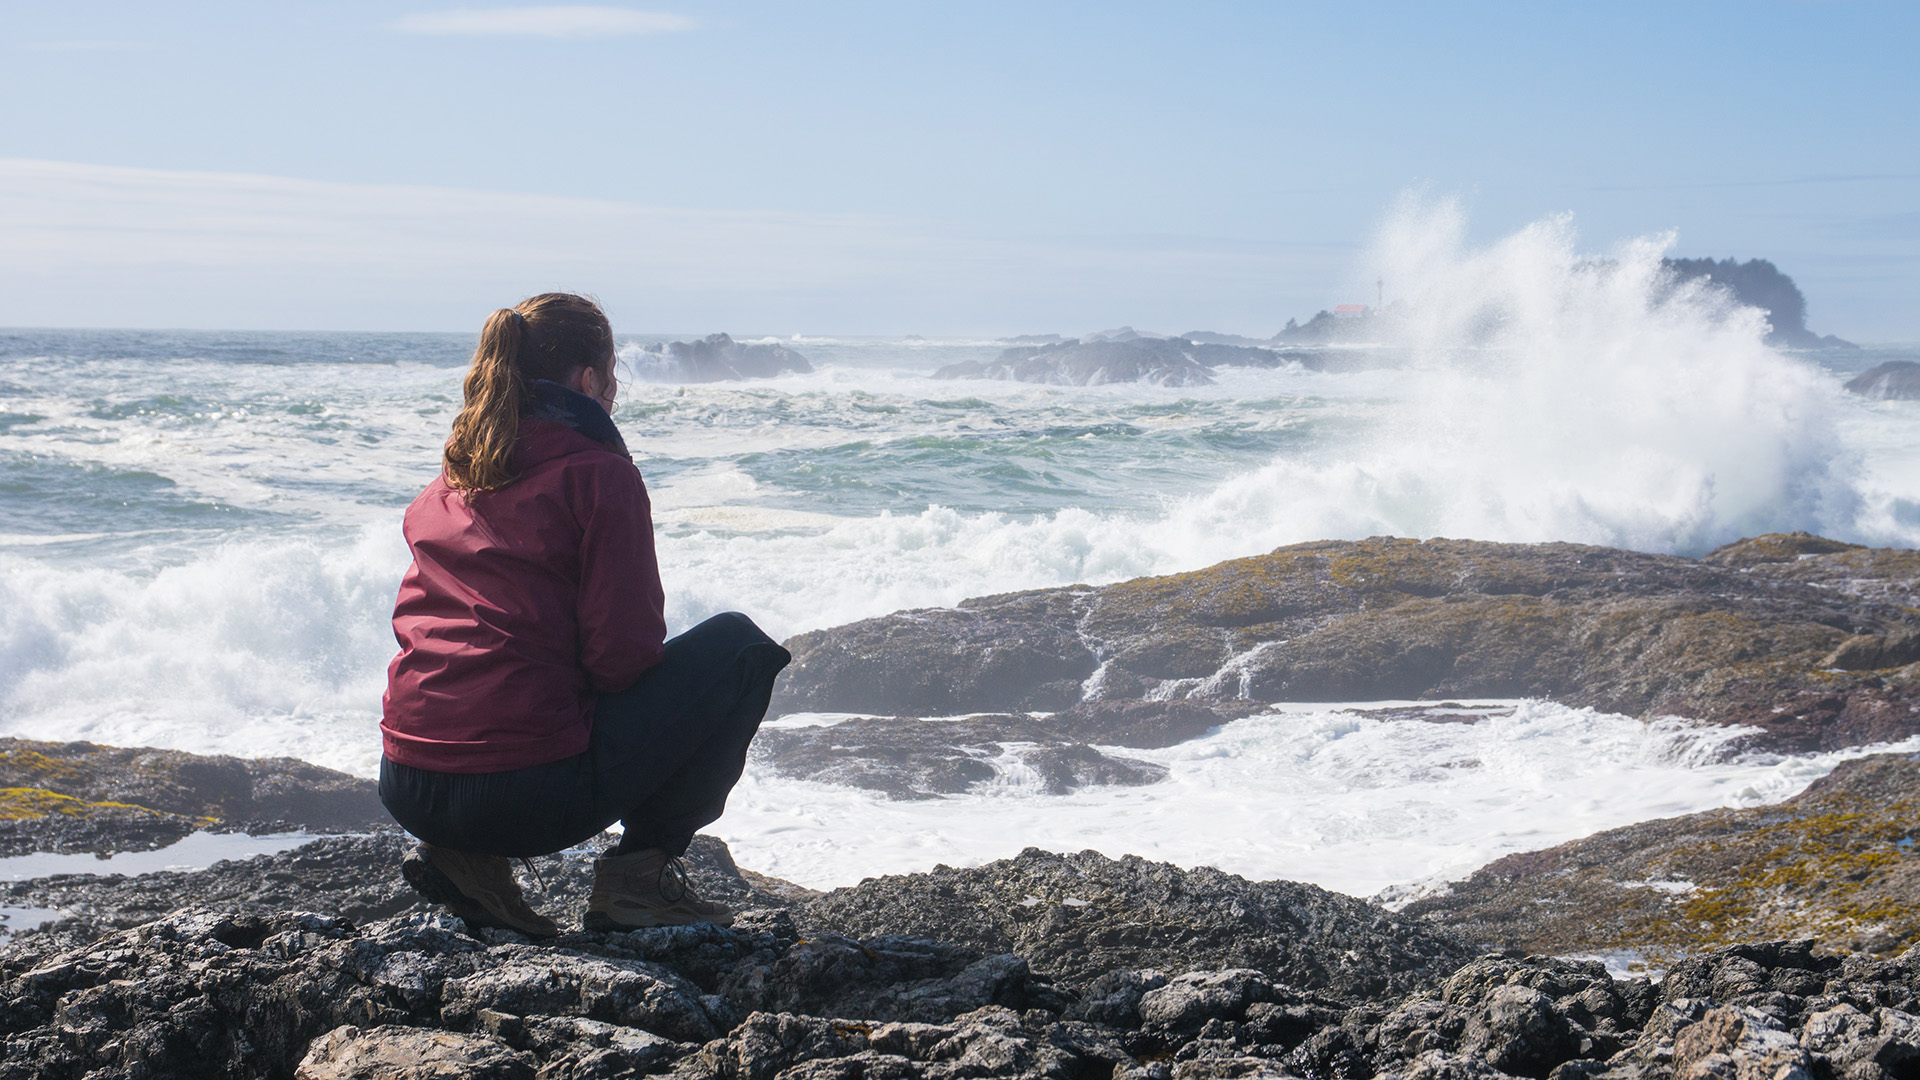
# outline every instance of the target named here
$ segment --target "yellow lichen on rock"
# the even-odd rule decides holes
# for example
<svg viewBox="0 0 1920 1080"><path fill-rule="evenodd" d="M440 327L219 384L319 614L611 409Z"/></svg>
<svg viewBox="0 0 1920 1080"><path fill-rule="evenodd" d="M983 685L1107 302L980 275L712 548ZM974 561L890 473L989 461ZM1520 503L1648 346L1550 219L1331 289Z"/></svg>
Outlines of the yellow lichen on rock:
<svg viewBox="0 0 1920 1080"><path fill-rule="evenodd" d="M70 817L83 818L113 812L167 816L158 811L128 803L105 801L93 802L41 788L23 787L0 788L0 821L19 821L59 814ZM215 819L203 818L210 823Z"/></svg>
<svg viewBox="0 0 1920 1080"><path fill-rule="evenodd" d="M1550 953L1634 951L1655 964L1742 941L1814 937L1825 951L1888 954L1920 941L1920 754L1883 754L1846 763L1802 794L1778 805L1714 811L1626 826L1546 850L1505 857L1453 886L1448 895L1415 902L1407 911L1466 932L1480 944Z"/></svg>

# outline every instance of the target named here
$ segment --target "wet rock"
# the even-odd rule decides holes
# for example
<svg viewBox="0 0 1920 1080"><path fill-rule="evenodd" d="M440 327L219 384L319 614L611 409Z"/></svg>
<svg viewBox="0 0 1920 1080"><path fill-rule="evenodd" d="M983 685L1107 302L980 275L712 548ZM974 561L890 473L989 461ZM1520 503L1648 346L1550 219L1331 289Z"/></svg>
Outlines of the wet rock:
<svg viewBox="0 0 1920 1080"><path fill-rule="evenodd" d="M1920 632L1902 631L1896 633L1856 635L1845 640L1822 662L1826 667L1848 671L1881 670L1900 667L1920 661Z"/></svg>
<svg viewBox="0 0 1920 1080"><path fill-rule="evenodd" d="M1689 986L1688 995L1731 999L1762 989L1804 998L1811 993L1812 950L1887 953L1920 936L1920 912L1910 900L1920 893L1920 754L1886 754L1846 761L1805 791L1777 805L1709 811L1609 830L1549 849L1506 856L1451 885L1446 893L1407 903L1403 914L1458 931L1480 945L1552 953L1627 952L1661 965L1698 949L1745 941L1794 938L1765 952L1749 945L1743 963L1760 966L1743 978L1771 980L1763 987L1736 990L1733 981ZM1669 977L1667 986L1689 985L1692 969L1682 964ZM1778 976L1781 968L1804 972L1807 978ZM1736 980L1735 963L1719 978Z"/></svg>
<svg viewBox="0 0 1920 1080"><path fill-rule="evenodd" d="M497 946L487 950L487 964L472 973L442 980L439 986L441 1020L453 1026L468 1027L482 1008L517 1014L588 1018L635 1028L678 1041L705 1041L717 1033L713 1018L702 1004L699 987L671 970L648 962L578 954L550 947Z"/></svg>
<svg viewBox="0 0 1920 1080"><path fill-rule="evenodd" d="M1220 1055L1176 1062L1172 1072L1173 1080L1273 1080L1292 1076L1281 1061L1257 1057Z"/></svg>
<svg viewBox="0 0 1920 1080"><path fill-rule="evenodd" d="M1149 1029L1188 1034L1198 1033L1212 1020L1238 1021L1246 1017L1249 1006L1259 1002L1273 1002L1276 996L1275 987L1260 972L1249 969L1230 969L1225 971L1191 972L1178 976L1165 985L1147 992L1141 998L1138 1009L1142 1024Z"/></svg>
<svg viewBox="0 0 1920 1080"><path fill-rule="evenodd" d="M1159 748L1175 745L1201 736L1223 724L1248 713L1248 709L1231 705L1214 708L1196 701L1119 699L1083 702L1049 716L1043 722L1048 731L1089 743L1140 748Z"/></svg>
<svg viewBox="0 0 1920 1080"><path fill-rule="evenodd" d="M973 599L952 608L911 611L797 636L786 644L796 657L774 699L775 712L814 710L936 716L984 712L1069 710L1087 700L1185 700L1246 710L1263 702L1536 695L1629 714L1686 716L1758 729L1745 745L1800 753L1904 738L1920 730L1920 667L1836 672L1825 662L1851 638L1877 638L1894 658L1920 626L1910 594L1920 575L1920 552L1854 548L1818 538L1783 536L1750 539L1698 560L1568 544L1527 545L1389 539L1303 544L1193 572L1093 588L1077 586ZM1776 548L1794 548L1800 557L1777 558Z"/></svg>
<svg viewBox="0 0 1920 1080"><path fill-rule="evenodd" d="M168 843L196 829L222 825L329 831L367 828L389 821L372 782L291 758L247 759L147 748L119 748L84 742L58 743L0 737L0 789L18 789L0 800L0 816L9 819L0 830L0 849L11 855L26 850L71 851L137 850Z"/></svg>
<svg viewBox="0 0 1920 1080"><path fill-rule="evenodd" d="M1494 1069L1517 1076L1544 1078L1553 1068L1579 1055L1581 1047L1577 1032L1546 994L1525 986L1507 985L1496 988L1469 1020L1460 1042L1462 1051L1480 1056Z"/></svg>
<svg viewBox="0 0 1920 1080"><path fill-rule="evenodd" d="M1037 774L1043 791L1060 795L1083 787L1150 784L1166 778L1166 770L1159 765L1108 755L1083 743L1062 740L1056 725L1019 715L990 715L950 721L926 721L909 718L848 720L822 727L762 729L751 748L754 758L780 775L879 791L898 799L922 799L961 793L978 784L995 782L1007 772L994 760L1008 757Z"/></svg>
<svg viewBox="0 0 1920 1080"><path fill-rule="evenodd" d="M722 988L728 997L747 1010L804 1012L887 1021L937 1022L990 1005L1062 1011L1066 1003L1043 978L1034 975L1023 958L1004 954L983 957L974 949L925 938L883 935L858 941L830 933L814 935L765 966L737 970Z"/></svg>
<svg viewBox="0 0 1920 1080"><path fill-rule="evenodd" d="M1138 337L1130 340L1072 341L1040 346L1018 346L1005 350L993 362L967 361L938 368L933 377L940 379L994 379L1062 385L1090 385L1143 381L1169 386L1208 385L1214 381L1206 366L1194 355L1202 348L1184 340ZM1240 352L1235 347L1214 345L1205 347L1215 352Z"/></svg>
<svg viewBox="0 0 1920 1080"><path fill-rule="evenodd" d="M1079 702L1082 682L1095 671L1096 660L1073 628L1073 595L1054 590L963 602L958 608L908 612L797 636L785 644L796 655L777 689L773 714L795 711L873 712L904 716L949 716L968 713L1063 709Z"/></svg>
<svg viewBox="0 0 1920 1080"><path fill-rule="evenodd" d="M1813 1062L1794 1037L1779 1027L1774 1019L1758 1011L1736 1007L1721 1007L1706 1012L1699 1020L1680 1030L1674 1038L1673 1069L1677 1080L1813 1080Z"/></svg>
<svg viewBox="0 0 1920 1080"><path fill-rule="evenodd" d="M1458 969L1435 992L1410 996L1367 1032L1366 1042L1376 1047L1375 1056L1382 1062L1414 1062L1435 1051L1449 1056L1432 1061L1454 1062L1457 1054L1480 1060L1484 1066L1506 1074L1543 1078L1571 1060L1607 1058L1632 1041L1630 1033L1645 1014L1599 964L1532 957L1521 959L1489 955Z"/></svg>
<svg viewBox="0 0 1920 1080"><path fill-rule="evenodd" d="M725 333L717 333L693 342L680 341L644 346L634 356L636 375L651 381L697 383L771 377L786 373L808 373L814 370L802 354L778 342L739 343Z"/></svg>
<svg viewBox="0 0 1920 1080"><path fill-rule="evenodd" d="M0 856L14 856L37 852L88 852L103 853L164 847L212 824L208 819L178 814L171 814L116 802L94 802L39 787L0 788Z"/></svg>
<svg viewBox="0 0 1920 1080"><path fill-rule="evenodd" d="M799 1062L840 1059L866 1050L865 1033L858 1027L815 1017L755 1012L723 1039L708 1043L674 1073L678 1077L717 1080L768 1080Z"/></svg>
<svg viewBox="0 0 1920 1080"><path fill-rule="evenodd" d="M534 1060L489 1037L387 1025L365 1031L347 1024L317 1039L294 1073L296 1080L534 1080Z"/></svg>
<svg viewBox="0 0 1920 1080"><path fill-rule="evenodd" d="M613 1080L653 1071L686 1055L691 1049L638 1029L578 1018L536 1017L529 1021L506 1014L495 1013L483 1018L483 1026L517 1048L532 1050L542 1062L538 1080Z"/></svg>
<svg viewBox="0 0 1920 1080"><path fill-rule="evenodd" d="M41 929L10 935L0 950L35 954L86 943L114 930L140 925L189 906L218 906L237 916L261 917L288 910L321 910L358 922L430 910L398 875L396 867L415 841L389 825L368 835L325 837L287 852L219 863L202 871L164 871L136 876L75 874L0 884L0 903L61 911L66 917ZM793 895L812 895L778 879L758 878L769 890L746 880L721 841L702 834L691 845L685 863L696 889L740 909L785 905ZM575 926L591 889L593 848L534 859L536 876L521 875L530 903Z"/></svg>
<svg viewBox="0 0 1920 1080"><path fill-rule="evenodd" d="M1920 1017L1894 1009L1880 1008L1867 1012L1844 1003L1809 1015L1799 1039L1804 1048L1815 1057L1817 1074L1828 1070L1840 1080L1892 1080L1920 1073Z"/></svg>
<svg viewBox="0 0 1920 1080"><path fill-rule="evenodd" d="M1153 968L1171 973L1246 966L1298 989L1365 995L1422 986L1443 977L1472 955L1461 943L1360 901L1296 882L1253 882L1206 867L1191 871L1130 856L1116 861L1094 852L1062 855L1029 849L1016 858L967 869L938 868L931 873L878 878L828 893L798 908L801 923L860 937L900 934L943 939L987 953L1016 953L1075 992L1110 972Z"/></svg>
<svg viewBox="0 0 1920 1080"><path fill-rule="evenodd" d="M1407 1062L1379 1073L1380 1080L1496 1080L1511 1075L1502 1072L1477 1055L1450 1053L1446 1051L1430 1050Z"/></svg>

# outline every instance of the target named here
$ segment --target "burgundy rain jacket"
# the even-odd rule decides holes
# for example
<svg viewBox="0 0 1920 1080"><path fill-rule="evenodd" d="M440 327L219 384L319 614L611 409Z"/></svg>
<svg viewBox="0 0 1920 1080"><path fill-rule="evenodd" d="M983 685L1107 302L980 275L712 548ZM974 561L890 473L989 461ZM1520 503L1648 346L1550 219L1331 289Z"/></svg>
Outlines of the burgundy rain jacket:
<svg viewBox="0 0 1920 1080"><path fill-rule="evenodd" d="M597 694L623 690L662 657L665 623L647 491L612 422L597 402L555 384L537 383L538 404L522 421L513 459L516 481L470 499L438 478L408 507L402 527L414 559L401 585L392 623L401 650L390 666L382 726L384 754L396 763L439 772L488 773L536 766L585 752Z"/></svg>

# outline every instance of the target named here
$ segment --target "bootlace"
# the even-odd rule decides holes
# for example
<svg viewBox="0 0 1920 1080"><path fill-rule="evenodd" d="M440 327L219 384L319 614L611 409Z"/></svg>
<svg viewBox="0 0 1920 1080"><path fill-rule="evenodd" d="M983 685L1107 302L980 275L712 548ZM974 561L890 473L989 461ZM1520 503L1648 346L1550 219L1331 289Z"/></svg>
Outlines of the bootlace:
<svg viewBox="0 0 1920 1080"><path fill-rule="evenodd" d="M656 888L663 900L669 903L677 903L691 893L691 885L682 861L679 857L670 857L662 864L656 879ZM670 894L668 883L671 878L674 892Z"/></svg>
<svg viewBox="0 0 1920 1080"><path fill-rule="evenodd" d="M523 867L539 886L543 893L548 892L548 887L531 859L522 857L519 861Z"/></svg>

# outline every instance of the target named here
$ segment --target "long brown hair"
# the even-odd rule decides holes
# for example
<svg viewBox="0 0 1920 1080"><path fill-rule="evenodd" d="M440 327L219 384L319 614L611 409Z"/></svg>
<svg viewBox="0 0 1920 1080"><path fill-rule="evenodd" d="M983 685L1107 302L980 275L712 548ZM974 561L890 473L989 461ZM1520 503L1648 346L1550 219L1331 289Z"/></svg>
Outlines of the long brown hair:
<svg viewBox="0 0 1920 1080"><path fill-rule="evenodd" d="M611 327L601 308L588 297L564 293L547 293L528 298L514 307L496 310L486 320L464 384L464 403L445 446L443 464L446 483L454 489L476 494L504 487L515 479L510 463L523 412L532 399L532 384L540 378L563 383L581 368L591 368L610 378L614 352Z"/></svg>

